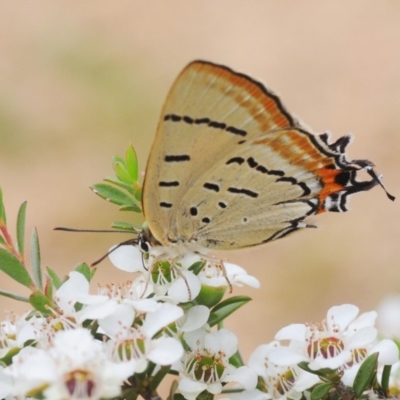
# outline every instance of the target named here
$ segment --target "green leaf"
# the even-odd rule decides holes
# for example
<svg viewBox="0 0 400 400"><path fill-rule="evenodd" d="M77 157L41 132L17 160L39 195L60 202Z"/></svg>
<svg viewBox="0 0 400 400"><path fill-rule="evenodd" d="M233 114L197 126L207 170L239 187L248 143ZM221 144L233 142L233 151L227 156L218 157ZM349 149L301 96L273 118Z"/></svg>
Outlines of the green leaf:
<svg viewBox="0 0 400 400"><path fill-rule="evenodd" d="M137 201L141 202L142 198L142 187L138 185L139 186L135 187L134 192L134 196Z"/></svg>
<svg viewBox="0 0 400 400"><path fill-rule="evenodd" d="M325 381L328 380L333 383L338 383L340 380L340 375L341 375L337 370L333 370L328 368L323 368L316 370L309 369L308 362L303 361L298 364L299 367L304 370L310 373L318 376L325 380Z"/></svg>
<svg viewBox="0 0 400 400"><path fill-rule="evenodd" d="M181 399L181 397L177 397L180 396L182 396L182 399L183 400L185 400L186 399L180 394L176 394L176 390L177 391L179 386L179 382L176 380L174 380L171 385L169 392L169 394L166 400L177 400Z"/></svg>
<svg viewBox="0 0 400 400"><path fill-rule="evenodd" d="M0 245L4 245L5 247L6 243L2 236L0 234Z"/></svg>
<svg viewBox="0 0 400 400"><path fill-rule="evenodd" d="M111 226L112 226L112 228L119 230L123 230L128 232L132 232L133 234L137 234L141 232L142 230L141 226L129 223L122 221L114 221Z"/></svg>
<svg viewBox="0 0 400 400"><path fill-rule="evenodd" d="M85 263L80 263L82 264L77 265L74 270L80 273L90 282L93 277L96 270L97 269L91 268Z"/></svg>
<svg viewBox="0 0 400 400"><path fill-rule="evenodd" d="M0 189L0 226L5 226L6 224L6 216L4 204L3 200L3 196L1 188Z"/></svg>
<svg viewBox="0 0 400 400"><path fill-rule="evenodd" d="M0 290L0 295L6 297L11 298L15 300L25 302L29 302L29 298L28 297L19 295L15 293L4 290Z"/></svg>
<svg viewBox="0 0 400 400"><path fill-rule="evenodd" d="M330 383L323 383L315 386L311 393L311 400L318 400L324 398L328 393L328 392L335 386Z"/></svg>
<svg viewBox="0 0 400 400"><path fill-rule="evenodd" d="M385 365L382 372L381 381L381 386L383 390L384 393L388 393L389 389L389 383L391 372L392 365Z"/></svg>
<svg viewBox="0 0 400 400"><path fill-rule="evenodd" d="M95 193L104 199L118 205L123 206L137 206L136 200L135 200L130 196L125 193L119 189L108 184L102 183L98 184L94 184L91 188Z"/></svg>
<svg viewBox="0 0 400 400"><path fill-rule="evenodd" d="M235 351L237 352L232 356L229 359L229 363L237 368L238 368L245 365L245 364L239 351Z"/></svg>
<svg viewBox="0 0 400 400"><path fill-rule="evenodd" d="M353 385L353 389L357 398L360 398L364 391L371 388L372 384L376 377L378 359L379 353L374 353L367 357L361 365L355 377Z"/></svg>
<svg viewBox="0 0 400 400"><path fill-rule="evenodd" d="M142 209L138 206L136 205L134 206L122 206L118 209L121 211L131 211L139 213L142 213Z"/></svg>
<svg viewBox="0 0 400 400"><path fill-rule="evenodd" d="M169 400L186 400L186 399L182 394L178 393L174 393L173 397L170 396L166 399Z"/></svg>
<svg viewBox="0 0 400 400"><path fill-rule="evenodd" d="M0 270L8 275L16 281L29 288L33 285L31 278L25 268L23 264L13 255L4 249L0 249Z"/></svg>
<svg viewBox="0 0 400 400"><path fill-rule="evenodd" d="M137 182L138 180L139 172L138 165L138 161L136 153L132 145L129 145L126 152L126 167L130 176L131 176L133 182Z"/></svg>
<svg viewBox="0 0 400 400"><path fill-rule="evenodd" d="M135 187L131 184L128 184L114 178L110 177L107 177L103 180L106 182L116 186L123 189L127 191L131 194L135 196L136 191Z"/></svg>
<svg viewBox="0 0 400 400"><path fill-rule="evenodd" d="M207 261L201 260L192 264L188 269L192 272L197 276L203 269Z"/></svg>
<svg viewBox="0 0 400 400"><path fill-rule="evenodd" d="M208 318L208 323L211 327L224 320L228 316L241 307L249 302L251 298L247 296L235 296L224 301L220 303L212 309L209 319Z"/></svg>
<svg viewBox="0 0 400 400"><path fill-rule="evenodd" d="M50 279L53 285L56 289L59 289L63 282L62 281L58 276L54 270L49 267L46 268L46 273L47 275Z"/></svg>
<svg viewBox="0 0 400 400"><path fill-rule="evenodd" d="M20 206L17 218L17 231L16 229L17 237L17 242L18 250L21 255L23 255L24 251L25 228L26 210L27 202L25 201Z"/></svg>
<svg viewBox="0 0 400 400"><path fill-rule="evenodd" d="M125 165L125 159L123 157L119 156L114 156L112 161L114 166L115 163L123 163L121 164Z"/></svg>
<svg viewBox="0 0 400 400"><path fill-rule="evenodd" d="M12 358L16 355L21 351L21 348L17 347L13 348L11 348L0 360L3 363L7 366L11 365L12 363Z"/></svg>
<svg viewBox="0 0 400 400"><path fill-rule="evenodd" d="M31 242L31 260L33 275L33 277L37 286L41 289L43 288L42 274L41 265L40 249L38 236L36 228L34 228L32 233Z"/></svg>
<svg viewBox="0 0 400 400"><path fill-rule="evenodd" d="M33 292L29 298L29 303L38 311L45 315L50 313L50 311L49 307L52 308L53 306L51 300L46 297L42 292L39 291Z"/></svg>
<svg viewBox="0 0 400 400"><path fill-rule="evenodd" d="M131 177L124 164L118 162L114 164L114 170L117 176L121 181L132 185L134 182L133 178Z"/></svg>
<svg viewBox="0 0 400 400"><path fill-rule="evenodd" d="M123 182L118 179L114 178L110 176L106 176L108 177L104 178L104 182L111 183L111 184L116 186L127 191L128 192L133 195L135 194L135 189L133 185Z"/></svg>

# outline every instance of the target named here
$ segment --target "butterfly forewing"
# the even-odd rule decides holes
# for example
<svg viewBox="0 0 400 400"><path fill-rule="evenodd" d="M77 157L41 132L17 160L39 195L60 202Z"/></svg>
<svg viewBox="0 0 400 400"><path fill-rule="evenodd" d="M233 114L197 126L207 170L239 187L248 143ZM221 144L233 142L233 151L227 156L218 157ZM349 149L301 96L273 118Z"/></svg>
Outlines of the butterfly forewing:
<svg viewBox="0 0 400 400"><path fill-rule="evenodd" d="M195 62L188 65L178 77L170 91L163 109L160 121L147 166L143 200L145 215L151 231L160 242L165 244L166 238L176 223L176 215L180 206L180 201L187 191L212 164L231 152L240 142L248 141L262 133L276 128L290 126L294 122L280 104L278 98L271 94L267 95L267 91L262 86L246 77L234 73L227 68L203 62Z"/></svg>

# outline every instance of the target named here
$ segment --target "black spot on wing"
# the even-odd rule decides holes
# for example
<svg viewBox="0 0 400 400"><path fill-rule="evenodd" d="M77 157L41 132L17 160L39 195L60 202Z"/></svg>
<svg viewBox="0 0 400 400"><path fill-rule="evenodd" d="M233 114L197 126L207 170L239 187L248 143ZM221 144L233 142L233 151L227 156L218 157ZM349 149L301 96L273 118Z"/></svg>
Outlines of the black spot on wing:
<svg viewBox="0 0 400 400"><path fill-rule="evenodd" d="M166 155L164 159L165 162L179 162L190 161L190 156L186 154L183 154L179 155Z"/></svg>
<svg viewBox="0 0 400 400"><path fill-rule="evenodd" d="M160 181L159 183L159 187L177 187L179 186L179 182L177 181Z"/></svg>
<svg viewBox="0 0 400 400"><path fill-rule="evenodd" d="M209 118L197 118L199 119L195 119L194 122L196 124L209 124L210 120Z"/></svg>
<svg viewBox="0 0 400 400"><path fill-rule="evenodd" d="M250 168L255 168L259 165L258 164L254 159L253 157L249 157L247 160L247 162Z"/></svg>
<svg viewBox="0 0 400 400"><path fill-rule="evenodd" d="M172 208L173 205L171 204L173 203L161 202L159 203L160 207L165 208Z"/></svg>
<svg viewBox="0 0 400 400"><path fill-rule="evenodd" d="M205 188L212 191L219 192L220 189L219 185L215 184L216 183L207 182L202 186Z"/></svg>
<svg viewBox="0 0 400 400"><path fill-rule="evenodd" d="M210 120L210 119L205 117L203 118L193 118L189 116L181 116L174 114L168 114L164 116L164 121L180 122L184 122L188 124L207 124L209 127L225 131L232 134L244 137L247 135L247 131L237 128L233 126L227 126L227 124L223 122Z"/></svg>
<svg viewBox="0 0 400 400"><path fill-rule="evenodd" d="M248 189L243 188L229 187L228 190L228 192L236 194L243 194L250 197L255 198L257 198L259 194L258 193Z"/></svg>
<svg viewBox="0 0 400 400"><path fill-rule="evenodd" d="M219 122L215 121L210 121L208 125L209 126L213 128L215 128L223 130L226 128L226 124L224 123Z"/></svg>
<svg viewBox="0 0 400 400"><path fill-rule="evenodd" d="M236 163L240 165L245 161L244 158L240 157L234 157L230 159L226 162L226 166L227 165L231 164Z"/></svg>
<svg viewBox="0 0 400 400"><path fill-rule="evenodd" d="M196 207L192 207L191 206L190 211L191 216L197 216L198 214L198 209Z"/></svg>
<svg viewBox="0 0 400 400"><path fill-rule="evenodd" d="M243 137L247 135L247 132L243 130L236 128L232 126L230 126L226 128L226 131Z"/></svg>
<svg viewBox="0 0 400 400"><path fill-rule="evenodd" d="M183 119L183 121L189 124L193 124L194 123L194 119L188 116L184 116Z"/></svg>

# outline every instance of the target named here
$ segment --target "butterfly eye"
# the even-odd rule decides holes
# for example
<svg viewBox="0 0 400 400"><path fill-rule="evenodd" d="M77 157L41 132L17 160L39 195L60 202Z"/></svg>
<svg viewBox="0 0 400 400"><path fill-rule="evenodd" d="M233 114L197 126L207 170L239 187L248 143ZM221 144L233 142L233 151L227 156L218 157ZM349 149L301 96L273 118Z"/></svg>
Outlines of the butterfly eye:
<svg viewBox="0 0 400 400"><path fill-rule="evenodd" d="M150 248L150 247L149 243L141 238L138 242L139 248L143 253L145 253L149 252Z"/></svg>

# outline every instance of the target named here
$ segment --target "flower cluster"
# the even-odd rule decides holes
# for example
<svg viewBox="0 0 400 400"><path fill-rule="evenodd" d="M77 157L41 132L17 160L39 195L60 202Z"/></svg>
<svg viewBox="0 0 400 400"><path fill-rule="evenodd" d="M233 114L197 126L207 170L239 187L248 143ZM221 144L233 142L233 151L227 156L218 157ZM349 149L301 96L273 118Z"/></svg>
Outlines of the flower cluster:
<svg viewBox="0 0 400 400"><path fill-rule="evenodd" d="M163 260L149 268L142 258L142 254L133 246L124 246L110 253L112 261L119 267L139 273L134 280L121 284L111 284L99 288L95 295L89 293L89 274L76 271L70 272L68 279L54 291L44 313L31 312L19 318L10 318L2 323L0 333L2 367L0 371L0 397L15 396L43 397L47 399L97 399L128 395L141 395L146 398L146 391L152 391L152 382L158 382L171 368L181 376L179 389L186 399L195 399L200 392L220 393L226 382L237 382L244 389L254 389L258 380L255 372L244 366L237 368L229 360L237 351L237 339L233 333L225 329L213 331L209 325L218 323L210 310L219 303L222 319L226 316L221 298L228 287L245 283L258 287L258 281L250 276L240 267L226 263L224 271L212 264L201 261L198 257L190 262L181 259L179 263ZM207 305L201 304L201 291L207 300ZM210 291L214 291L214 296L207 296Z"/></svg>
<svg viewBox="0 0 400 400"><path fill-rule="evenodd" d="M379 366L392 365L398 362L399 352L397 345L391 340L377 340L377 331L374 326L377 315L375 311L359 314L359 310L355 305L346 304L329 309L326 319L320 323L310 324L293 324L283 328L277 333L273 342L258 347L251 356L249 362L249 367L256 371L262 382L259 389L250 393L256 399L300 399L305 391L309 391L319 385L330 381L332 385L326 385L326 390L342 387L352 387L356 376L364 360L372 354L378 354L377 360ZM244 393L230 396L232 400L251 398Z"/></svg>

